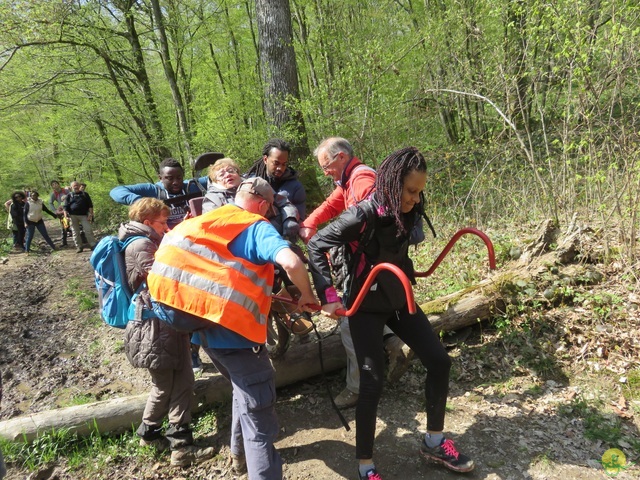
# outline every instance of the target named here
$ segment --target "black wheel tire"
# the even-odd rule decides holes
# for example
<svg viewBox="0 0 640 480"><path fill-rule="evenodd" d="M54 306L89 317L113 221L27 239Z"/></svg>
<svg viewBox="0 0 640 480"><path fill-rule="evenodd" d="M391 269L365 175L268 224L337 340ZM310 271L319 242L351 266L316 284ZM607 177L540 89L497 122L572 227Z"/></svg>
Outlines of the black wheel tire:
<svg viewBox="0 0 640 480"><path fill-rule="evenodd" d="M287 350L289 346L291 338L291 334L281 321L280 316L277 312L271 311L269 314L269 318L266 347L271 359L276 359L282 356Z"/></svg>

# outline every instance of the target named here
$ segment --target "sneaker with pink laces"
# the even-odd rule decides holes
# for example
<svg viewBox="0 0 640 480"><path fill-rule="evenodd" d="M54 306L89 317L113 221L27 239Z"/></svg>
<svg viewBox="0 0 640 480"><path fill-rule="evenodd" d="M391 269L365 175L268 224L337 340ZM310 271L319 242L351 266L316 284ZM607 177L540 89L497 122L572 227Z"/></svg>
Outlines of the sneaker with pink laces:
<svg viewBox="0 0 640 480"><path fill-rule="evenodd" d="M375 469L372 469L367 471L365 475L360 475L360 473L358 470L359 479L362 480L382 480L382 478L379 474Z"/></svg>
<svg viewBox="0 0 640 480"><path fill-rule="evenodd" d="M440 445L432 448L427 446L424 439L421 441L420 453L427 459L441 464L451 470L458 472L468 472L474 469L474 464L473 460L458 451L455 446L453 441L444 437Z"/></svg>

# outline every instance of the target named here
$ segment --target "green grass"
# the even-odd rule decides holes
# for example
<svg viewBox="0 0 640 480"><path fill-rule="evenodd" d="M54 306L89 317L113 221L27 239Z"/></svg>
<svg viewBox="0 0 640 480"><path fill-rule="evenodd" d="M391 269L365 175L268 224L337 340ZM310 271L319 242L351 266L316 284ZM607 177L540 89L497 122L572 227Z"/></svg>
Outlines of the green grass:
<svg viewBox="0 0 640 480"><path fill-rule="evenodd" d="M82 472L82 477L98 472L107 467L134 456L142 463L146 461L151 462L166 454L158 454L152 448L139 447L139 439L134 430L118 435L112 435L100 434L95 426L93 430L88 436L79 436L68 429L53 429L43 433L36 439L30 442L11 442L0 438L0 449L3 453L8 466L35 472L45 466L65 460L67 465L71 471Z"/></svg>
<svg viewBox="0 0 640 480"><path fill-rule="evenodd" d="M609 447L619 447L627 450L624 445L631 445L632 449L636 451L640 451L640 441L626 435L623 423L619 417L611 413L606 413L601 410L603 406L596 402L590 403L582 397L575 397L571 403L560 407L559 412L562 415L580 419L583 425L585 438L595 441L602 441Z"/></svg>
<svg viewBox="0 0 640 480"><path fill-rule="evenodd" d="M78 309L84 312L93 310L98 307L98 302L97 293L94 288L88 291L80 288L81 283L80 279L74 277L69 279L63 293L66 296L75 298L78 305Z"/></svg>
<svg viewBox="0 0 640 480"><path fill-rule="evenodd" d="M74 395L70 401L68 406L73 406L82 405L95 402L97 401L97 398L92 394L76 394L78 395Z"/></svg>
<svg viewBox="0 0 640 480"><path fill-rule="evenodd" d="M623 388L623 393L625 397L628 401L634 402L640 401L640 368L637 368L630 371L627 376L627 381Z"/></svg>

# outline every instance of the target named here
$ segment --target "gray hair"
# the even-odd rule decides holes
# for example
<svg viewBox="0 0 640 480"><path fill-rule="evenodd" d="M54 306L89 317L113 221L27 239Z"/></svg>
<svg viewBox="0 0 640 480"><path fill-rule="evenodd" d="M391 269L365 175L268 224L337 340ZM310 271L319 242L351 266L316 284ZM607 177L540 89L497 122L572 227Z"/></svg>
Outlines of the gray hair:
<svg viewBox="0 0 640 480"><path fill-rule="evenodd" d="M325 150L329 157L332 158L336 156L339 152L343 152L348 155L349 159L353 158L354 154L353 148L349 141L341 137L328 137L322 141L314 151L313 155L317 157L320 151Z"/></svg>

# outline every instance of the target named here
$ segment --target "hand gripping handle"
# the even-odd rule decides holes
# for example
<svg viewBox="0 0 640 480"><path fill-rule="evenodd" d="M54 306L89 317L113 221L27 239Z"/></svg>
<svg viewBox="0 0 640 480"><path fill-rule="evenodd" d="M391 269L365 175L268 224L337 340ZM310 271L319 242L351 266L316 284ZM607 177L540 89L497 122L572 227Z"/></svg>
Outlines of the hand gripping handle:
<svg viewBox="0 0 640 480"><path fill-rule="evenodd" d="M398 267L390 263L380 263L373 267L359 293L351 307L347 310L343 309L336 310L336 315L343 316L351 316L356 312L361 304L378 274L383 270L388 270L395 274L401 282L405 291L409 314L416 314L416 307L411 282L403 271ZM273 300L281 301L286 303L297 304L295 300L277 295L272 295ZM305 305L315 311L320 311L322 306L315 304Z"/></svg>

